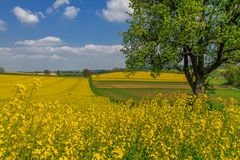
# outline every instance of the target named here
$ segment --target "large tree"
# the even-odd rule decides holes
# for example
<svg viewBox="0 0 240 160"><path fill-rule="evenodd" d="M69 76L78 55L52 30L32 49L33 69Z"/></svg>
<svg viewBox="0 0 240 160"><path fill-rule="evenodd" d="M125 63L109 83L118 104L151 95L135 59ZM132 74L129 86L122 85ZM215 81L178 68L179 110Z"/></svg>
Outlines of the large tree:
<svg viewBox="0 0 240 160"><path fill-rule="evenodd" d="M122 33L123 37L123 47L122 51L125 55L127 68L133 70L145 68L149 68L154 73L158 74L164 69L175 68L184 72L190 86L195 94L201 93L205 93L205 82L209 74L221 65L225 63L240 62L240 0L130 0L130 7L134 10L129 21L130 26L127 32Z"/></svg>

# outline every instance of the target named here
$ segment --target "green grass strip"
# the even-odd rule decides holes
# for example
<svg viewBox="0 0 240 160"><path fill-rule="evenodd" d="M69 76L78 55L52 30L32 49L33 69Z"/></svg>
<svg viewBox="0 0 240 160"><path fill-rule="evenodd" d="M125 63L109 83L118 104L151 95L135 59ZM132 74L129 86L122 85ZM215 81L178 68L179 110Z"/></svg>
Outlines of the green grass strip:
<svg viewBox="0 0 240 160"><path fill-rule="evenodd" d="M98 96L102 96L101 95L98 91L94 84L91 76L88 78L90 87L93 93Z"/></svg>

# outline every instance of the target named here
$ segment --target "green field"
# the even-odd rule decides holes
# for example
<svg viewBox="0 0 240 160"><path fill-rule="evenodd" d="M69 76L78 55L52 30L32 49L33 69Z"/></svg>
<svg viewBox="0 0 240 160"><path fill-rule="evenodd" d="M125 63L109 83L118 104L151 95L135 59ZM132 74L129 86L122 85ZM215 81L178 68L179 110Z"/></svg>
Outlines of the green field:
<svg viewBox="0 0 240 160"><path fill-rule="evenodd" d="M152 81L154 82L142 81L116 81L108 80L110 81L104 80L106 81L94 81L94 85L95 85L99 94L105 96L109 97L114 100L126 100L130 98L134 100L138 101L141 99L151 98L157 95L157 94L161 94L165 96L166 97L175 97L184 93L190 93L191 91L190 87L189 87L188 83L184 82L160 82ZM228 98L232 97L235 99L239 99L240 97L240 90L236 88L234 88L230 86L222 85L220 82L216 83L218 82L212 83L211 81L211 83L214 87L214 92L209 94L211 98L216 99L217 97ZM223 82L225 81L220 81Z"/></svg>

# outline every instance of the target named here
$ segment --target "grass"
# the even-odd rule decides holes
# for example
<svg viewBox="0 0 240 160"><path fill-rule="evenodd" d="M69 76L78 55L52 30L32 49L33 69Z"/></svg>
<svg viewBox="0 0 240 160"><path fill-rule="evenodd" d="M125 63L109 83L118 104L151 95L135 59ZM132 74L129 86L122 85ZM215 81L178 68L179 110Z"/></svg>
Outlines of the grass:
<svg viewBox="0 0 240 160"><path fill-rule="evenodd" d="M218 97L227 98L231 97L236 99L240 99L240 89L232 88L228 89L219 89L215 91L216 93L211 96L214 97Z"/></svg>
<svg viewBox="0 0 240 160"><path fill-rule="evenodd" d="M155 96L160 93L169 98L173 97L180 94L187 93L191 92L191 89L186 81L178 81L182 78L182 74L176 74L170 75L170 73L161 75L163 76L156 79L153 81L151 77L147 77L146 74L141 73L136 76L131 78L123 77L123 74L118 73L106 74L95 76L94 83L99 94L105 96L109 97L116 100L126 100L131 98L135 101L138 101L143 98L151 98ZM215 78L214 76L209 78L209 81L211 85L215 86L216 90L215 90L214 94L210 94L210 96L213 100L219 98L217 97L228 98L232 97L239 100L240 96L240 90L226 85L226 80L222 77ZM175 79L170 79L175 76L180 76ZM146 76L142 78L138 75L143 75ZM118 78L114 79L115 74ZM167 77L163 77L166 76L170 76L171 78ZM170 81L164 81L168 79Z"/></svg>
<svg viewBox="0 0 240 160"><path fill-rule="evenodd" d="M138 101L144 98L146 99L150 99L160 93L167 97L170 97L174 95L180 95L180 94L189 92L191 90L185 89L180 89L178 90L174 89L170 89L152 88L113 88L99 88L97 89L100 95L104 95L111 98L111 99L120 100L124 100L133 99L134 101Z"/></svg>

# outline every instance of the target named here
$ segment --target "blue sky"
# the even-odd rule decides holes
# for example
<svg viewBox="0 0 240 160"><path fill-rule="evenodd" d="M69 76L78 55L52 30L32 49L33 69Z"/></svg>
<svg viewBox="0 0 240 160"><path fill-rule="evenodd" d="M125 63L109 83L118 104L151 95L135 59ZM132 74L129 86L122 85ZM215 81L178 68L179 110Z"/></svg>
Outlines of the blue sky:
<svg viewBox="0 0 240 160"><path fill-rule="evenodd" d="M0 65L9 71L18 71L22 70L29 71L49 69L52 70L62 69L60 70L89 68L92 69L110 69L114 67L124 67L124 57L120 51L122 38L119 33L127 30L129 25L125 22L129 18L126 12L133 12L129 7L129 0L12 0L10 1L0 1Z"/></svg>

